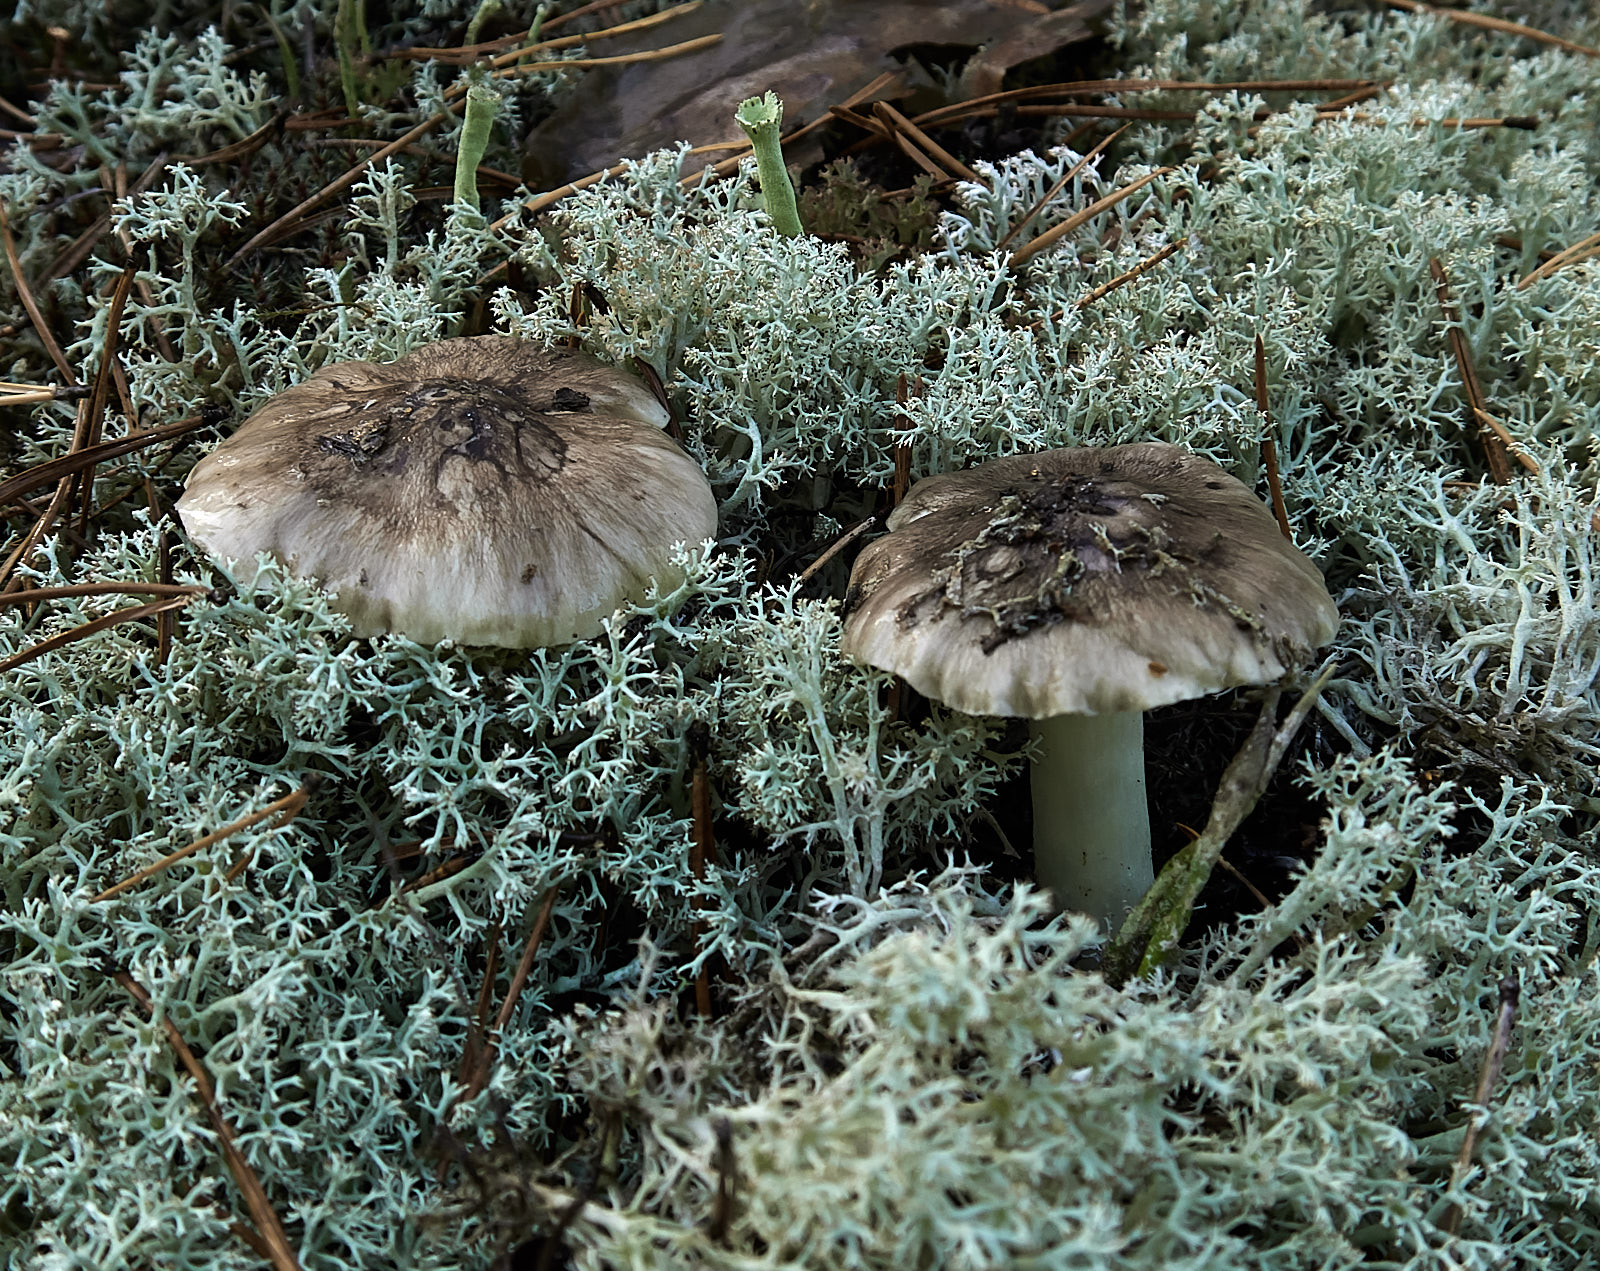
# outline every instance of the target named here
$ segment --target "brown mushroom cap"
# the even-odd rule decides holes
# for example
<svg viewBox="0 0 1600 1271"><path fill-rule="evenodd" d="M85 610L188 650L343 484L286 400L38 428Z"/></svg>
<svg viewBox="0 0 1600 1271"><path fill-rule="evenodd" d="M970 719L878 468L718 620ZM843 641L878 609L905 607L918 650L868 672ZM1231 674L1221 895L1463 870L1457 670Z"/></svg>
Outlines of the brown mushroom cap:
<svg viewBox="0 0 1600 1271"><path fill-rule="evenodd" d="M1339 617L1316 566L1284 538L1270 512L1245 486L1216 465L1171 444L1144 443L1111 448L1070 448L1008 458L918 482L888 520L890 533L862 552L852 575L842 648L853 660L902 675L918 692L969 713L1029 717L1139 711L1233 686L1274 681L1334 635Z"/></svg>
<svg viewBox="0 0 1600 1271"><path fill-rule="evenodd" d="M714 497L700 468L660 431L667 414L641 382L583 355L502 337L442 340L388 364L348 362L328 366L266 403L192 471L178 509L189 534L211 554L239 560L247 577L258 553L269 552L297 575L315 577L332 590L360 635L394 630L426 644L442 639L517 647L558 644L589 636L623 600L642 598L652 577L671 582L671 545L713 537L718 516Z"/></svg>

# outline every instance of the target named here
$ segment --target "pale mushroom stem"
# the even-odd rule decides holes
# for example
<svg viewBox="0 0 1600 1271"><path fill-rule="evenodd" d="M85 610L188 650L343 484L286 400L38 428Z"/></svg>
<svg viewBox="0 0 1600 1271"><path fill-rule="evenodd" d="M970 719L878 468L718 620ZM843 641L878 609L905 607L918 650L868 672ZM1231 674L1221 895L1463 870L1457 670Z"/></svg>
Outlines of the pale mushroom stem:
<svg viewBox="0 0 1600 1271"><path fill-rule="evenodd" d="M1150 830L1145 790L1142 713L1131 711L1096 715L1062 715L1030 722L1030 734L1042 747L1031 774L1034 827L1035 876L1039 884L1050 889L1059 908L1092 914L1113 932L1153 882Z"/></svg>

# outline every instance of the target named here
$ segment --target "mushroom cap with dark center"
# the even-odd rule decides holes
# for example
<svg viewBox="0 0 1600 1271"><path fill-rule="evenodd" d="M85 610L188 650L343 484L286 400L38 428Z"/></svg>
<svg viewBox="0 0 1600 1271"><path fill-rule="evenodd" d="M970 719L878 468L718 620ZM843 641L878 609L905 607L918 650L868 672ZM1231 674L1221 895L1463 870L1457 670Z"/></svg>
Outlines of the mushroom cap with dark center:
<svg viewBox="0 0 1600 1271"><path fill-rule="evenodd" d="M443 340L388 364L348 362L327 366L264 405L192 471L178 509L191 536L210 553L239 560L247 574L260 551L275 556L297 575L315 577L332 590L360 635L394 630L425 644L442 639L517 647L558 644L593 634L620 602L643 597L651 579L671 581L671 545L713 537L718 516L714 498L701 469L660 430L667 414L641 382L583 355L500 336Z"/></svg>
<svg viewBox="0 0 1600 1271"><path fill-rule="evenodd" d="M1243 484L1209 461L1164 442L1105 448L1069 448L1007 458L918 482L888 520L890 533L863 551L852 574L842 648L853 660L899 674L920 693L969 713L1029 717L1139 711L1233 686L1274 681L1334 635L1339 617L1316 566L1284 538L1270 512Z"/></svg>

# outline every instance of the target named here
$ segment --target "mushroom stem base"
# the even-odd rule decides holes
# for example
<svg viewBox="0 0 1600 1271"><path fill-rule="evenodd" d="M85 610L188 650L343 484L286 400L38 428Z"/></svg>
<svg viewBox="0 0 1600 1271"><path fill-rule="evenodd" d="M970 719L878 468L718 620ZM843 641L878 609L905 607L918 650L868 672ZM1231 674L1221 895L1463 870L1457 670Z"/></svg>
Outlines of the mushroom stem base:
<svg viewBox="0 0 1600 1271"><path fill-rule="evenodd" d="M1042 747L1031 773L1036 881L1050 890L1059 908L1089 913L1113 931L1154 881L1145 786L1142 715L1138 711L1093 715L1064 715L1030 722L1030 735Z"/></svg>

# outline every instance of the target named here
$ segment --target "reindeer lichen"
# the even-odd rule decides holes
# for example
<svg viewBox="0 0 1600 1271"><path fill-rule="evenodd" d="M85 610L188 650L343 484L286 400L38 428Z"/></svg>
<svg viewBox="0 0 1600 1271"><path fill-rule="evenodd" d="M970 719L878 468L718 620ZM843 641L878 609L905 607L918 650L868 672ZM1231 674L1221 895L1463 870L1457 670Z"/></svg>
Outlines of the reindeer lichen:
<svg viewBox="0 0 1600 1271"><path fill-rule="evenodd" d="M28 109L59 144L10 143L0 190L23 272L82 383L95 382L116 288L129 264L105 438L202 414L195 434L98 464L86 520L65 521L16 567L29 587L173 581L195 589L165 642L153 617L39 649L139 600L86 593L0 608L0 700L0 1255L15 1268L255 1267L244 1199L165 1026L191 1047L302 1268L488 1268L519 1244L579 1266L1248 1268L1585 1268L1600 1245L1600 896L1596 562L1600 267L1590 258L1519 286L1547 255L1600 231L1599 60L1433 13L1300 1L1147 0L1112 17L1110 41L1126 74L1165 81L1366 78L1388 87L1332 113L1310 92L1124 92L1104 100L1196 117L1142 121L1019 225L1084 151L1064 125L946 197L926 250L856 260L848 243L779 235L755 207L753 173L683 182L683 152L654 154L533 219L486 197L482 218L448 212L458 121L373 168L270 252L233 253L352 163L349 150L265 133L247 168L206 158L267 125L284 84L275 33L234 11L256 54L167 4L104 88L58 80ZM1096 935L985 858L1005 841L1023 745L1003 724L912 705L838 656L840 571L797 577L828 536L870 514L905 450L915 477L1047 446L1162 440L1197 450L1264 491L1252 351L1259 332L1289 520L1342 607L1335 673L1292 768L1315 842L1277 845L1300 864L1264 906L1206 913L1160 973L1116 988L1095 970ZM613 615L595 639L529 654L354 637L317 586L266 560L248 585L190 550L167 509L200 441L320 366L488 328L652 368L722 503L721 539L680 548L681 584ZM363 126L393 136L445 110L459 68L420 62L359 103ZM67 397L14 414L4 463L17 473L67 451L79 402ZM14 382L58 382L10 274L0 276L0 359ZM483 170L517 170L512 140L559 83L544 73L506 80ZM1495 485L1447 337L1454 320L1511 450L1511 480ZM102 4L31 0L4 29L36 43L46 21L103 41L115 28ZM103 900L116 885L318 777L299 814L232 833ZM1600 28L1582 3L1477 6L1595 47ZM1157 168L1172 169L1014 268L1012 247ZM379 51L472 16L474 5L436 0L370 35ZM272 6L290 48L332 45L333 4ZM1521 991L1498 1082L1477 1096L1507 976ZM108 230L81 267L52 271L100 215ZM717 838L698 877L696 800L709 797ZM544 905L550 908L523 989L508 993ZM9 556L43 508L9 508ZM685 1008L700 973L714 986L714 1018ZM928 228L922 200L893 236L909 246ZM1131 282L1091 294L1180 242Z"/></svg>

